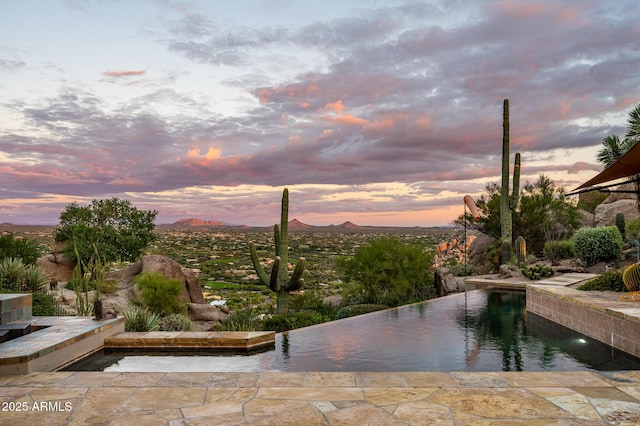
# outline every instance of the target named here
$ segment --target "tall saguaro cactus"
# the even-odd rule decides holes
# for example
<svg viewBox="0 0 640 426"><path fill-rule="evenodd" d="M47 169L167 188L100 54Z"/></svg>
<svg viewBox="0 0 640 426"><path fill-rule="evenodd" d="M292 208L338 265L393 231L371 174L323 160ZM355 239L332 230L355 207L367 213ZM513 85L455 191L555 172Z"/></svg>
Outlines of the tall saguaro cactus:
<svg viewBox="0 0 640 426"><path fill-rule="evenodd" d="M253 242L250 243L250 249L252 262L255 269L262 284L269 286L271 290L277 293L277 302L276 313L286 313L288 309L289 292L297 290L301 288L304 282L302 277L304 270L306 261L304 257L299 258L295 268L291 277L289 277L288 266L288 190L286 187L283 192L281 208L281 221L280 226L274 224L274 236L276 256L269 276L261 265Z"/></svg>
<svg viewBox="0 0 640 426"><path fill-rule="evenodd" d="M520 153L516 153L515 157L513 175L513 192L509 195L509 134L510 130L509 125L509 100L505 99L503 103L503 131L502 154L502 174L500 214L501 218L501 239L510 246L503 245L503 263L508 263L510 260L510 256L512 240L512 214L518 204L519 196L520 164Z"/></svg>

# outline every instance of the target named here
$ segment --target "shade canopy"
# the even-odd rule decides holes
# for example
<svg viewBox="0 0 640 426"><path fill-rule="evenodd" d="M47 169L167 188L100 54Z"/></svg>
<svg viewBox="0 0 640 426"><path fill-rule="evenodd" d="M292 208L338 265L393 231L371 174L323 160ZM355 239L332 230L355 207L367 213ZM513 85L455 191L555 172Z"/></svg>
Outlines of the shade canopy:
<svg viewBox="0 0 640 426"><path fill-rule="evenodd" d="M632 176L640 173L640 143L635 145L614 163L597 175L574 190L575 191L617 179Z"/></svg>

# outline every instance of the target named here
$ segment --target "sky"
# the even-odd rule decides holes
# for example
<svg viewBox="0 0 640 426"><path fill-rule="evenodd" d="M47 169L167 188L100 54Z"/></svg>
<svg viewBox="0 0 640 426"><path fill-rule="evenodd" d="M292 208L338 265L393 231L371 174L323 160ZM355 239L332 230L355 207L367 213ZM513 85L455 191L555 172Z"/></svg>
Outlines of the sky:
<svg viewBox="0 0 640 426"><path fill-rule="evenodd" d="M116 197L128 200L141 209L158 211L157 224L190 217L264 227L279 222L281 193L286 186L290 193L290 217L315 226L351 221L359 225L418 226L448 225L464 211L463 195L482 196L488 183L500 183L503 98L510 101L511 165L516 151L522 154L521 183L534 182L542 173L570 191L603 170L595 157L604 136L625 134L627 113L640 103L640 3L636 0L497 0L356 0L184 1L162 0L0 0L0 223L55 224L68 203L89 204L91 200Z"/></svg>

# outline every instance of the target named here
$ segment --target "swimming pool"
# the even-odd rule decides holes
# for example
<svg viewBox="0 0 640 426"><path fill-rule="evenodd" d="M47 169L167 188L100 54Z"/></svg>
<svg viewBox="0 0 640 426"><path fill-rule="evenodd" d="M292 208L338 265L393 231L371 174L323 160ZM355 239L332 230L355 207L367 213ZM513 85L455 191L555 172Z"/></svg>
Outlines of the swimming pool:
<svg viewBox="0 0 640 426"><path fill-rule="evenodd" d="M525 311L525 292L492 290L476 290L415 304L323 324L276 335L276 347L272 350L250 354L160 353L102 352L71 366L66 370L117 371L139 372L150 371L194 372L319 371L513 371L640 370L640 359Z"/></svg>

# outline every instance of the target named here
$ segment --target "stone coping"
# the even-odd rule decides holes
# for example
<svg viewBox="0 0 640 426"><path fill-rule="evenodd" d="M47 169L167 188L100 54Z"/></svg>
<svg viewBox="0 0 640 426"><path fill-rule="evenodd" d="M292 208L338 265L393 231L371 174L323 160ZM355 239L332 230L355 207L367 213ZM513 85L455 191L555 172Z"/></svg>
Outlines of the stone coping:
<svg viewBox="0 0 640 426"><path fill-rule="evenodd" d="M106 338L104 342L106 348L135 348L144 349L167 348L190 349L237 350L244 350L249 351L275 345L275 332L271 331L249 332L217 332L205 331L183 332L157 332L129 332L119 333Z"/></svg>
<svg viewBox="0 0 640 426"><path fill-rule="evenodd" d="M12 324L30 324L41 329L20 337L0 344L0 365L4 365L25 363L50 354L80 342L94 335L124 326L124 317L101 321L97 321L90 317L41 317L37 316L31 318L18 321Z"/></svg>
<svg viewBox="0 0 640 426"><path fill-rule="evenodd" d="M524 290L529 285L544 285L562 287L567 287L595 278L598 274L584 273L568 273L536 281L525 278L505 278L498 275L482 276L473 276L464 278L465 284L473 285L477 289L493 287L495 288L512 289L519 289Z"/></svg>
<svg viewBox="0 0 640 426"><path fill-rule="evenodd" d="M3 423L15 425L50 424L70 426L92 424L127 425L247 425L432 425L549 425L640 425L640 371L598 373L582 371L578 372L402 372L398 373L376 372L159 373L73 372L38 373L20 376L0 377L0 399L7 409L2 414Z"/></svg>
<svg viewBox="0 0 640 426"><path fill-rule="evenodd" d="M570 303L578 305L638 324L640 324L640 303L618 300L612 300L595 293L587 291L582 291L571 288L553 287L531 284L530 289L534 291L552 296ZM621 296L625 293L620 293Z"/></svg>

